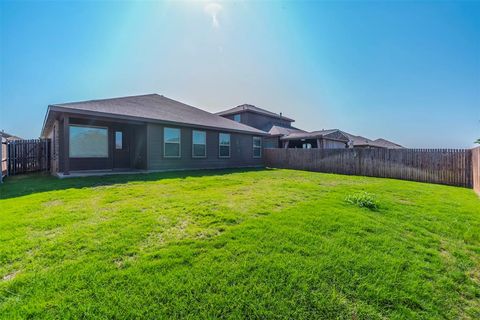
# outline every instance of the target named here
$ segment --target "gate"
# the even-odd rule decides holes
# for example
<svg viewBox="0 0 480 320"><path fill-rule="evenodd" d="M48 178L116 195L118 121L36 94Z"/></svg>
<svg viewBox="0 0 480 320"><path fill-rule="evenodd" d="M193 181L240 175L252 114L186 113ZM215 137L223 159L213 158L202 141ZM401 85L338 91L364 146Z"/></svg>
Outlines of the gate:
<svg viewBox="0 0 480 320"><path fill-rule="evenodd" d="M34 139L30 140L19 140L9 141L7 145L8 159L7 169L8 171L8 175L16 175L26 173L50 170L50 139Z"/></svg>

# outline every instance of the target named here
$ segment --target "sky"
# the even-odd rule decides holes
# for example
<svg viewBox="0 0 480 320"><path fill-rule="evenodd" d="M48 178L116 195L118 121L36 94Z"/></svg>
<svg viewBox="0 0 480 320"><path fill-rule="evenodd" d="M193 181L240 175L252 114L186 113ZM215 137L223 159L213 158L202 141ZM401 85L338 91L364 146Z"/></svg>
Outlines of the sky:
<svg viewBox="0 0 480 320"><path fill-rule="evenodd" d="M247 103L296 119L294 125L309 131L335 128L374 139L385 138L412 148L469 148L480 135L480 1L340 2L224 1L104 2L86 1L82 2L0 1L0 129L25 138L38 138L48 104L155 93L213 112Z"/></svg>

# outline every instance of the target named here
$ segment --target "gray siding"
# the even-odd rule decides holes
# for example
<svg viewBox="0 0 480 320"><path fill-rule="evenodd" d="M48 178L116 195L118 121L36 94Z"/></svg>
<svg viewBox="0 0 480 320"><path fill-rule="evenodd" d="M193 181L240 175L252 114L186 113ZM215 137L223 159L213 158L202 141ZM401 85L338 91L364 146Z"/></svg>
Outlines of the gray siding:
<svg viewBox="0 0 480 320"><path fill-rule="evenodd" d="M324 142L324 149L344 149L346 148L346 144L345 142L333 140L325 139Z"/></svg>
<svg viewBox="0 0 480 320"><path fill-rule="evenodd" d="M284 127L291 127L291 122L289 121L256 113L246 111L241 113L241 123L245 124L258 129L265 131L269 131L273 125ZM233 114L231 115L222 116L232 120L233 120L234 116Z"/></svg>
<svg viewBox="0 0 480 320"><path fill-rule="evenodd" d="M253 135L221 131L199 129L169 125L165 127L177 128L181 128L181 158L163 158L164 147L163 142L163 131L164 125L154 124L147 124L147 169L152 170L198 169L211 168L231 168L240 167L263 166L263 158L253 158ZM206 131L207 158L192 158L192 130ZM220 132L231 133L231 158L219 158L219 154L218 135Z"/></svg>

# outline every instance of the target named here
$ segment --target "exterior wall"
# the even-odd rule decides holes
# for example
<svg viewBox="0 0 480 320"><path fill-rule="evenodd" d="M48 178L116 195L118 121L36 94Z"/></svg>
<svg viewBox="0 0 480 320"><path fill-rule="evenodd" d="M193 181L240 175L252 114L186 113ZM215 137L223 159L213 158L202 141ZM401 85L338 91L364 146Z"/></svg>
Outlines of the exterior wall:
<svg viewBox="0 0 480 320"><path fill-rule="evenodd" d="M281 143L279 137L266 137L268 138L264 138L264 143L263 148L281 148Z"/></svg>
<svg viewBox="0 0 480 320"><path fill-rule="evenodd" d="M152 170L200 169L215 168L229 168L242 167L263 166L263 150L261 158L253 158L253 139L254 135L229 132L227 131L218 131L168 125L166 127L181 129L181 158L164 158L163 129L165 126L157 124L147 124L147 169ZM192 130L206 131L206 140L207 158L192 158ZM220 132L231 133L231 158L219 158L219 146L218 141Z"/></svg>
<svg viewBox="0 0 480 320"><path fill-rule="evenodd" d="M291 127L291 122L289 121L263 115L256 113L246 111L239 113L241 116L240 122L255 128L265 131L269 131L273 125L284 127ZM231 115L225 115L226 118L233 120L234 116L233 114Z"/></svg>
<svg viewBox="0 0 480 320"><path fill-rule="evenodd" d="M92 170L108 170L114 168L114 136L113 132L118 129L128 133L129 139L130 168L146 169L147 158L146 155L146 125L142 126L138 125L133 125L126 123L121 123L102 120L74 118L72 117L69 121L71 125L85 125L108 127L108 157L104 158L69 158L69 171ZM57 138L59 156L58 158L57 173L65 170L65 161L68 156L65 152L64 147L64 142L65 136L63 128L63 118L58 122L58 140Z"/></svg>
<svg viewBox="0 0 480 320"><path fill-rule="evenodd" d="M345 149L346 147L346 143L341 141L332 140L326 139L324 139L323 148L326 149Z"/></svg>
<svg viewBox="0 0 480 320"><path fill-rule="evenodd" d="M50 155L50 162L51 160L50 170L51 174L55 174L60 171L58 170L60 169L59 164L60 146L59 137L59 128L60 124L58 120L55 120L51 130L50 131L47 136L48 140L49 138L51 142Z"/></svg>

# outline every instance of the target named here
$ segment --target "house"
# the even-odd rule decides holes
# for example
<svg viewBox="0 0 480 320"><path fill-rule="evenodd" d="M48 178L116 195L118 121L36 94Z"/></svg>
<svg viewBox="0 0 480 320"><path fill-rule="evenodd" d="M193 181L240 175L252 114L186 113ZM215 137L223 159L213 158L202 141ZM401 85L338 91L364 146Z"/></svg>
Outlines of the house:
<svg viewBox="0 0 480 320"><path fill-rule="evenodd" d="M378 138L380 139L373 140L360 136L353 135L345 132L343 132L345 135L349 137L351 147L355 148L378 149L400 149L404 148L404 147L400 145L384 139Z"/></svg>
<svg viewBox="0 0 480 320"><path fill-rule="evenodd" d="M398 148L403 148L402 146L384 139L372 140L361 136L357 136L338 129L323 130L310 132L291 126L295 119L286 117L281 113L278 114L258 107L250 104L244 104L216 113L216 114L235 121L258 129L267 132L268 136L264 137L264 148L314 148L331 149L356 148L387 148L391 149Z"/></svg>
<svg viewBox="0 0 480 320"><path fill-rule="evenodd" d="M277 114L267 110L248 104L244 104L215 114L258 129L268 133L268 136L264 138L264 148L281 148L282 146L281 137L294 133L305 133L306 131L293 127L292 123L296 120L283 116L282 113Z"/></svg>
<svg viewBox="0 0 480 320"><path fill-rule="evenodd" d="M268 133L250 126L156 94L136 96L49 105L45 118L41 134L42 138L50 138L52 142L51 152L52 166L52 173L59 176L69 175L70 172L99 170L104 171L201 169L210 168L254 167L263 165L262 153L263 139Z"/></svg>
<svg viewBox="0 0 480 320"><path fill-rule="evenodd" d="M283 148L301 148L308 149L312 148L327 149L343 149L348 148L349 138L341 131L337 129L331 129L329 130L324 130L309 132L297 132L286 135L280 138L283 143Z"/></svg>
<svg viewBox="0 0 480 320"><path fill-rule="evenodd" d="M23 139L19 137L8 133L2 130L1 132L0 130L0 138L4 138L7 142L8 141L22 140Z"/></svg>

